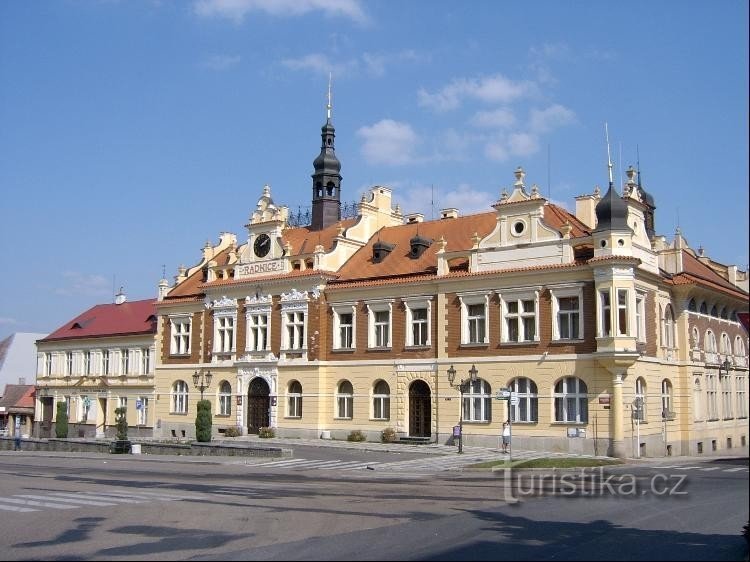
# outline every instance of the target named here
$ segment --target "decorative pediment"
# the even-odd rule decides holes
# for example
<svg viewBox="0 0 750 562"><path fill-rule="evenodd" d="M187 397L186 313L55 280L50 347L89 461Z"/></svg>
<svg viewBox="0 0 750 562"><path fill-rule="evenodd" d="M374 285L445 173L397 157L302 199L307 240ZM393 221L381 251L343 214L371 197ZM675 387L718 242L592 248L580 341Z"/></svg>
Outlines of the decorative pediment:
<svg viewBox="0 0 750 562"><path fill-rule="evenodd" d="M286 293L281 293L280 298L281 302L306 301L308 300L308 295L306 291L300 291L295 288L293 288L290 292Z"/></svg>
<svg viewBox="0 0 750 562"><path fill-rule="evenodd" d="M255 305L270 305L272 302L272 295L267 295L257 294L253 296L247 296L244 303L248 306Z"/></svg>
<svg viewBox="0 0 750 562"><path fill-rule="evenodd" d="M206 304L206 308L211 308L215 310L220 309L237 309L237 300L223 296L219 299L215 300L209 304Z"/></svg>
<svg viewBox="0 0 750 562"><path fill-rule="evenodd" d="M288 216L288 208L284 206L277 207L272 200L271 195L270 187L267 183L263 189L263 194L259 199L255 209L250 218L250 225L275 221L286 221Z"/></svg>

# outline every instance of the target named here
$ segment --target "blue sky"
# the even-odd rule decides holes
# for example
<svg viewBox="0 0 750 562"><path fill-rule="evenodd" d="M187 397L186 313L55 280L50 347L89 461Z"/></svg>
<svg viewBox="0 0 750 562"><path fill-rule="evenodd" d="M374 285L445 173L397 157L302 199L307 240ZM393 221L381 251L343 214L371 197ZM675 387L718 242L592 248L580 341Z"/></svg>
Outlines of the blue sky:
<svg viewBox="0 0 750 562"><path fill-rule="evenodd" d="M296 209L310 204L312 163L319 150L329 71L333 74L333 109L337 154L342 163L342 199L355 202L371 184L390 185L404 212L424 212L427 218L443 207L459 207L463 213L489 210L520 164L545 196L572 209L575 197L607 182L604 122L608 127L617 183L639 154L643 185L656 199L656 230L671 240L678 222L689 243L715 259L745 267L748 261L748 7L746 0L694 1L567 2L286 0L115 1L107 0L13 1L0 2L0 242L4 259L0 281L0 339L15 331L50 332L92 305L113 300L113 285L123 286L130 300L154 297L163 265L171 282L179 264L195 265L205 242L228 230L246 240L245 224L267 182L277 203Z"/></svg>

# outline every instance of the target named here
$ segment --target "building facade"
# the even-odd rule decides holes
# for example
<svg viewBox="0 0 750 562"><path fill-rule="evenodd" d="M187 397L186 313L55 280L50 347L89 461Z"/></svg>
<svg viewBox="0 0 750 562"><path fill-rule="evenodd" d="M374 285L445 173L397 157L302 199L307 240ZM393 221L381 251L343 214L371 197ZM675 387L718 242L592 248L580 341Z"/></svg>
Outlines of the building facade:
<svg viewBox="0 0 750 562"><path fill-rule="evenodd" d="M121 291L114 303L96 305L65 324L47 336L37 341L37 389L35 437L54 437L58 402L65 402L69 423L68 437L113 437L116 432L114 410L119 407L126 407L130 436L150 436L153 432L154 395L156 310L153 299L128 302Z"/></svg>
<svg viewBox="0 0 750 562"><path fill-rule="evenodd" d="M438 220L425 221L421 214L403 215L386 186L374 186L360 201L356 218L340 220L341 166L335 154L334 130L329 107L319 155L314 162L311 226L290 226L288 208L274 204L269 186L264 187L241 240L227 231L204 247L200 261L191 267L181 266L173 284L162 278L156 308L154 399L154 436L170 438L192 438L198 398L210 399L217 434L235 426L243 433L257 433L261 427L274 427L278 435L345 438L354 429L377 441L389 426L402 436L450 443L461 416L465 444L497 446L503 420L511 419L515 446L626 457L697 454L747 446L748 334L737 318L748 309L747 273L718 263L691 249L679 230L670 241L656 232L655 202L631 167L621 194L611 180L604 196L599 189L576 198L574 213L546 200L518 167L513 183L487 212L461 217L457 209L445 209ZM510 400L497 400L499 390L511 390ZM447 372L457 373L452 385Z"/></svg>

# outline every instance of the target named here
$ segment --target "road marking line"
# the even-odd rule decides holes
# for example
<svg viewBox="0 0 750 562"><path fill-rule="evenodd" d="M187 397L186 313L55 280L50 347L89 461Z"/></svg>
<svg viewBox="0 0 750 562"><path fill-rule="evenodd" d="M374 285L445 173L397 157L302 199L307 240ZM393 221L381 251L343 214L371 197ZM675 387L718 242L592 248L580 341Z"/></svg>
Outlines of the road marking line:
<svg viewBox="0 0 750 562"><path fill-rule="evenodd" d="M147 501L146 497L140 500L114 497L108 494L82 493L73 493L58 492L51 494L63 497L89 499L95 501L100 501L107 500L111 502L130 503L143 503ZM113 506L117 504L109 504Z"/></svg>
<svg viewBox="0 0 750 562"><path fill-rule="evenodd" d="M718 470L723 467L705 467L707 468L702 468L699 470L704 471L713 471Z"/></svg>
<svg viewBox="0 0 750 562"><path fill-rule="evenodd" d="M737 467L735 468L725 469L725 472L733 472L744 471L748 470L748 467Z"/></svg>
<svg viewBox="0 0 750 562"><path fill-rule="evenodd" d="M69 499L63 498L52 498L55 502L75 503L92 506L110 506L117 505L114 503L108 503L83 499L79 499L77 496ZM37 495L26 494L24 495L16 495L19 497L34 499L45 500L51 499L49 497Z"/></svg>
<svg viewBox="0 0 750 562"><path fill-rule="evenodd" d="M59 509L77 509L81 506L73 506L60 503L57 504L49 502L38 501L32 500L28 500L9 498L0 498L0 501L31 506L38 506L49 507Z"/></svg>
<svg viewBox="0 0 750 562"><path fill-rule="evenodd" d="M0 505L0 510L18 512L33 512L38 511L40 510L30 508L26 508L12 505L7 506L3 505Z"/></svg>

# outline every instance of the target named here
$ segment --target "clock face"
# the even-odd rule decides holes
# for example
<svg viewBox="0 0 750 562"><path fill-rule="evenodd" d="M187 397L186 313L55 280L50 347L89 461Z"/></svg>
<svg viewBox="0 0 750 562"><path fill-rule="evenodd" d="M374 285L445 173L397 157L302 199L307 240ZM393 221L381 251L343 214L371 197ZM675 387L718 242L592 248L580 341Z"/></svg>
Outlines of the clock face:
<svg viewBox="0 0 750 562"><path fill-rule="evenodd" d="M265 257L269 252L271 248L271 241L270 237L266 234L261 234L256 237L254 244L254 252L257 257Z"/></svg>

